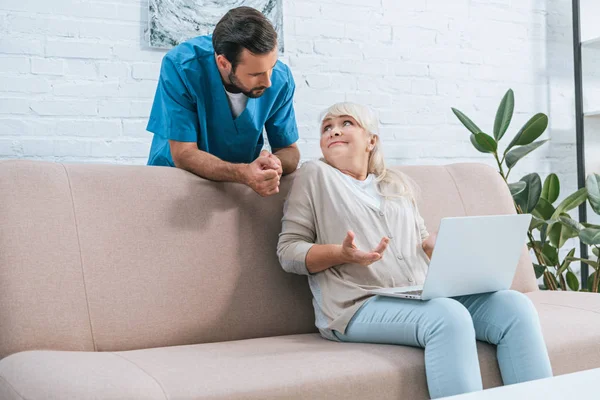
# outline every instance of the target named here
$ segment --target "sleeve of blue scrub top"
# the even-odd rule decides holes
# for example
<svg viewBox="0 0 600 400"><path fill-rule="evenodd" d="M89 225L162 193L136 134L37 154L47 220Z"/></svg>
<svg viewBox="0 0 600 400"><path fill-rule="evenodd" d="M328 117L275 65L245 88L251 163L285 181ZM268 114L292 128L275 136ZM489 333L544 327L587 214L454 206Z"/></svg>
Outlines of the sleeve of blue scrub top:
<svg viewBox="0 0 600 400"><path fill-rule="evenodd" d="M148 124L147 130L171 140L186 142L196 142L199 134L198 117L195 104L188 90L182 74L177 65L166 55L162 62L159 80Z"/></svg>
<svg viewBox="0 0 600 400"><path fill-rule="evenodd" d="M287 147L294 143L298 140L298 132L293 104L293 98L295 90L295 84L293 78L288 71L288 86L287 90L283 96L281 104L275 113L265 122L265 126L270 146L276 149Z"/></svg>

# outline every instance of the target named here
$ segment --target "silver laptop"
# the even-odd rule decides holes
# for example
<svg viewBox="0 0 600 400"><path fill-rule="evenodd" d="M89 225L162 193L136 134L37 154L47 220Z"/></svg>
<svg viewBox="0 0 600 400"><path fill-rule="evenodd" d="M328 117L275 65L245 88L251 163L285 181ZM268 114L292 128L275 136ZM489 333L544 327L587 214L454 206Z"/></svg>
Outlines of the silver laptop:
<svg viewBox="0 0 600 400"><path fill-rule="evenodd" d="M442 219L424 285L369 290L369 293L378 295L421 300L499 291L510 288L526 238L526 234L531 220L531 214L519 214L515 215L452 217Z"/></svg>

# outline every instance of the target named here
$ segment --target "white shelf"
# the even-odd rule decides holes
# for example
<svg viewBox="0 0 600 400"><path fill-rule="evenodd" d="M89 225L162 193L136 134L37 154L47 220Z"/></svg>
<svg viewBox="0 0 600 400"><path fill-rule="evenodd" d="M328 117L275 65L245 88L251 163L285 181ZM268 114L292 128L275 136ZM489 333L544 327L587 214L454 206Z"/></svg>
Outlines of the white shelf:
<svg viewBox="0 0 600 400"><path fill-rule="evenodd" d="M596 37L593 37L585 40L581 42L582 47L589 48L600 48L600 36Z"/></svg>
<svg viewBox="0 0 600 400"><path fill-rule="evenodd" d="M600 117L600 110L594 110L592 111L584 112L584 116L587 117Z"/></svg>

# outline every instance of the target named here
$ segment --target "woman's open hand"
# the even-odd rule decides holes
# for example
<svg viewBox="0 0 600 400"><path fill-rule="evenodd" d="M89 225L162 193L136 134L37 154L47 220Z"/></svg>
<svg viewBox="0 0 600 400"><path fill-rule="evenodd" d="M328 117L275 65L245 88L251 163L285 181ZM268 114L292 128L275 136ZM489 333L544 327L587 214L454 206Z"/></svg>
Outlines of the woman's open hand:
<svg viewBox="0 0 600 400"><path fill-rule="evenodd" d="M378 246L370 252L365 252L358 249L353 241L355 236L352 231L348 231L347 235L342 244L342 254L347 263L354 263L367 266L381 259L383 253L386 249L389 242L389 238L383 237Z"/></svg>

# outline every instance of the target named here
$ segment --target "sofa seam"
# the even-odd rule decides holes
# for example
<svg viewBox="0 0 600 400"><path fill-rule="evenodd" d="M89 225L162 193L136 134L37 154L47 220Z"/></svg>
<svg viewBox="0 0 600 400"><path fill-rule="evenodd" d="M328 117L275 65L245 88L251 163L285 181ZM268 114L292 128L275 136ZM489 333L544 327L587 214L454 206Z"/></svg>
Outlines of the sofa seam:
<svg viewBox="0 0 600 400"><path fill-rule="evenodd" d="M600 314L600 312L583 308L570 306L560 304L556 304L543 302L539 302L538 304L550 305L553 306L562 307L566 308L573 309L590 312L593 313Z"/></svg>
<svg viewBox="0 0 600 400"><path fill-rule="evenodd" d="M25 400L29 400L26 398L17 391L4 376L0 375L0 380L1 380L6 383L6 384L20 399Z"/></svg>
<svg viewBox="0 0 600 400"><path fill-rule="evenodd" d="M452 180L453 183L457 191L463 210L465 217L467 214L467 212L463 197L461 192L459 188L453 175L447 166L443 166L446 171Z"/></svg>
<svg viewBox="0 0 600 400"><path fill-rule="evenodd" d="M97 347L94 334L93 325L91 317L91 313L90 309L88 293L83 264L83 259L82 254L80 237L78 224L75 207L73 194L70 176L66 167L64 164L61 164L64 170L66 175L70 193L71 198L71 202L73 213L79 253L80 264L82 276L82 280L86 302L88 317L93 348L94 351L97 351Z"/></svg>
<svg viewBox="0 0 600 400"><path fill-rule="evenodd" d="M115 352L111 352L114 356L118 357L128 362L136 367L145 374L149 377L158 385L162 392L164 396L165 400L169 400L169 397L168 397L164 388L158 380L158 379L151 374L143 368L141 367L133 361L126 357L122 355Z"/></svg>

